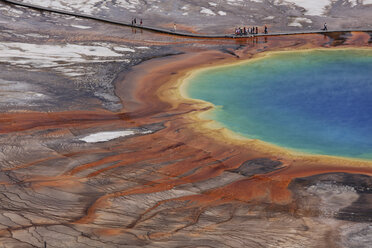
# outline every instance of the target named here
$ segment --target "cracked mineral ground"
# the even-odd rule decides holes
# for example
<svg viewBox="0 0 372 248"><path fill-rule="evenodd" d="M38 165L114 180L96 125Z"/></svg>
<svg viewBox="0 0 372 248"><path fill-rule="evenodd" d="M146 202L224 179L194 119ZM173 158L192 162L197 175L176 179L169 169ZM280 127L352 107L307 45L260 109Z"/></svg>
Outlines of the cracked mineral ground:
<svg viewBox="0 0 372 248"><path fill-rule="evenodd" d="M194 69L229 64L251 59L273 51L317 49L371 49L372 32L333 32L325 34L294 35L228 39L197 39L164 34L18 6L0 1L0 247L155 247L260 247L287 248L372 247L372 162L340 158L327 158L288 154L278 150L261 149L255 141L227 137L224 130L208 127L208 121L200 119L199 115L209 110L212 106L181 97L179 88L183 79ZM236 26L258 26L261 33L266 23L270 32L318 30L327 22L329 29L372 29L372 1L362 0L309 1L291 0L250 0L195 1L119 0L112 1L94 0L75 1L59 0L18 0L40 6L129 22L136 17L149 26L172 29L175 22L179 31L203 34L231 34Z"/></svg>

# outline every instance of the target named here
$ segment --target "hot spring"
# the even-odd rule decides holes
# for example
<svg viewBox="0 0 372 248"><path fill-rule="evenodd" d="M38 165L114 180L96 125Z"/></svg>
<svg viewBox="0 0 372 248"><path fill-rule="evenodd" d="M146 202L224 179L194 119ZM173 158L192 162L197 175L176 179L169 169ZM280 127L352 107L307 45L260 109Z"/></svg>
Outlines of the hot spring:
<svg viewBox="0 0 372 248"><path fill-rule="evenodd" d="M292 150L315 154L372 159L372 50L368 49L322 50L316 50L271 53L263 57L234 65L212 68L198 72L188 79L186 90L188 97L209 102L215 105L214 109L206 114L206 118L215 120L221 125L250 139L257 139Z"/></svg>

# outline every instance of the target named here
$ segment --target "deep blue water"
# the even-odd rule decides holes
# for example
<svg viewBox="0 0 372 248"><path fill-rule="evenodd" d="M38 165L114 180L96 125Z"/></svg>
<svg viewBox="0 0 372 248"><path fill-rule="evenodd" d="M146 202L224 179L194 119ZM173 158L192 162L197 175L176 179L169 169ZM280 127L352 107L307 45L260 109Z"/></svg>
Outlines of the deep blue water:
<svg viewBox="0 0 372 248"><path fill-rule="evenodd" d="M187 91L190 97L207 101L218 106L208 116L224 126L249 138L259 139L280 146L310 153L372 159L372 50L316 50L307 52L294 52L278 53L261 59L238 65L228 67L211 69L203 72L192 78L188 86Z"/></svg>

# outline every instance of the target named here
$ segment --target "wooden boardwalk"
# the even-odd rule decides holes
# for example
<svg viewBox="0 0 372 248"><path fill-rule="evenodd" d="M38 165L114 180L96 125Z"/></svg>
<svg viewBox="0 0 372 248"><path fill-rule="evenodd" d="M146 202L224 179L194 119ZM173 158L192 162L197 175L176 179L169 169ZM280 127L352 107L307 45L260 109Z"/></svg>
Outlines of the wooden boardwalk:
<svg viewBox="0 0 372 248"><path fill-rule="evenodd" d="M80 13L76 13L63 10L53 9L36 5L25 3L20 2L12 0L0 0L1 1L9 4L13 4L19 6L27 7L41 11L46 11L66 15L82 18L91 19L97 21L118 25L129 27L133 27L138 28L144 30L166 34L185 37L196 38L233 38L231 39L240 38L258 37L267 36L277 36L290 35L313 34L324 34L338 32L372 32L372 29L353 29L331 30L326 31L320 30L299 31L283 32L279 32L264 34L251 34L245 35L223 34L198 34L182 32L166 29L156 27L152 27L144 25L133 25L130 23L123 22L108 18L102 17L97 17L90 15Z"/></svg>

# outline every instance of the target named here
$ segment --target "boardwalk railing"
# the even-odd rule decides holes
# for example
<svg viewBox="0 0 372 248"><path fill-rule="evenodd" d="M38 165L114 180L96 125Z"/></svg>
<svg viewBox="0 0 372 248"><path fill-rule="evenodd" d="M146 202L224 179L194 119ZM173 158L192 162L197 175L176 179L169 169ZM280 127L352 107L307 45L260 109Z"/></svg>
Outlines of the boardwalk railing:
<svg viewBox="0 0 372 248"><path fill-rule="evenodd" d="M31 4L10 0L0 0L1 1L7 3L30 8L41 11L46 11L66 15L94 20L122 26L133 27L149 31L179 36L185 37L196 38L245 38L250 37L273 36L291 35L310 34L323 34L337 32L372 32L372 28L360 29L353 29L331 30L326 30L328 31L320 30L301 31L279 32L264 34L250 34L244 35L222 34L200 34L188 33L166 29L154 27L143 25L133 25L130 23L119 21L109 18L102 17L98 17L86 14L80 13L76 13L64 10L53 9L37 5Z"/></svg>

